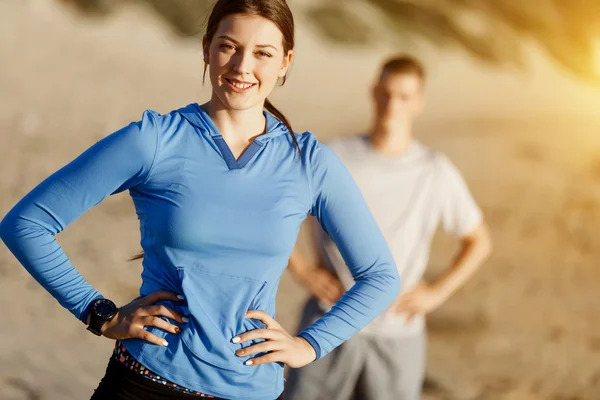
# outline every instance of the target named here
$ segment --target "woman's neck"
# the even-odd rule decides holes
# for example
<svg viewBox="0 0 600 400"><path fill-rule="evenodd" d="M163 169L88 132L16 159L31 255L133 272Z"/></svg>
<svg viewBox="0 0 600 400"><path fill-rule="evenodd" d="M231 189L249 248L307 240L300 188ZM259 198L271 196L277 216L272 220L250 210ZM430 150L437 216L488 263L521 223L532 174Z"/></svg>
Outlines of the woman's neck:
<svg viewBox="0 0 600 400"><path fill-rule="evenodd" d="M233 110L224 106L214 95L211 100L201 107L206 111L224 139L230 145L238 146L249 144L255 137L265 133L266 125L266 120L263 111L263 106L260 104L252 108L244 110Z"/></svg>

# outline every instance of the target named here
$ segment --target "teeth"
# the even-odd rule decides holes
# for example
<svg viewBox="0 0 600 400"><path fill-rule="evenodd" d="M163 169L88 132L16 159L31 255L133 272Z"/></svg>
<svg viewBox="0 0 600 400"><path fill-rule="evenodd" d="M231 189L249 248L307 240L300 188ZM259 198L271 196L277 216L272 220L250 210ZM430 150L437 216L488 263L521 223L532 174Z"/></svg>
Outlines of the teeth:
<svg viewBox="0 0 600 400"><path fill-rule="evenodd" d="M229 82L235 87L241 89L246 89L252 86L252 84L247 84L243 83L231 82L233 81Z"/></svg>

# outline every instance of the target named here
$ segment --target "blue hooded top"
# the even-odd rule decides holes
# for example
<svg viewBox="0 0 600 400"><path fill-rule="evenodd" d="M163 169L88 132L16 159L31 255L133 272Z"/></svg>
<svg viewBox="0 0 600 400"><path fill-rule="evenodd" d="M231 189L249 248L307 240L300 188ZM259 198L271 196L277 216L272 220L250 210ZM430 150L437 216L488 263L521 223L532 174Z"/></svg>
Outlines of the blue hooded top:
<svg viewBox="0 0 600 400"><path fill-rule="evenodd" d="M85 321L91 303L102 296L77 272L55 239L55 235L93 206L109 195L129 190L140 222L141 244L144 251L141 296L157 290L168 290L185 296L185 301L161 303L188 316L188 324L173 322L183 330L178 336L150 326L146 328L169 343L165 348L137 339L124 340L124 345L138 361L161 376L183 386L200 392L231 399L275 399L283 390L283 366L280 362L250 367L243 364L248 357L238 357L234 351L254 343L233 344L231 339L240 333L265 326L259 321L244 318L247 309L263 310L275 318L275 297L280 278L291 254L302 222L310 212L340 249L356 283L324 317L300 333L314 348L319 359L364 327L395 299L400 287L398 274L389 250L356 185L337 156L310 133L295 134L301 150L299 154L285 125L266 111L266 132L256 138L237 161L207 113L196 103L164 115L146 110L142 119L106 137L36 187L9 212L0 224L0 235L8 247L34 278L74 315Z"/></svg>

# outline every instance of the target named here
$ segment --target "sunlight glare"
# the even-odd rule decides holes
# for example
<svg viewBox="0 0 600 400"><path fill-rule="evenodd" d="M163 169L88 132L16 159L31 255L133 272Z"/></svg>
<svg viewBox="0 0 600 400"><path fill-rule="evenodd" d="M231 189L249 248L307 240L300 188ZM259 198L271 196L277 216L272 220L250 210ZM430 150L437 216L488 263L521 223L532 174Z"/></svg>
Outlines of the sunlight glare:
<svg viewBox="0 0 600 400"><path fill-rule="evenodd" d="M598 77L600 77L600 38L599 38L594 41L593 50L594 48L594 59L595 71Z"/></svg>

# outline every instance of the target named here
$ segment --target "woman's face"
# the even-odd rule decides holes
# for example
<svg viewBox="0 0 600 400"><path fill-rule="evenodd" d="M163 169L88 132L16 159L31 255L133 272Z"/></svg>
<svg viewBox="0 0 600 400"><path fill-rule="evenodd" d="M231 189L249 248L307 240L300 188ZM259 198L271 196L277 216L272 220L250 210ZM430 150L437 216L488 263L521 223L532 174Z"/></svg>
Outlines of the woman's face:
<svg viewBox="0 0 600 400"><path fill-rule="evenodd" d="M293 55L292 49L284 53L283 44L283 35L274 23L260 16L236 14L225 17L221 22L211 42L205 37L203 45L205 63L209 65L209 74L213 90L213 94L226 108L236 110L245 110L258 106L262 107L265 100L277 83L278 79L285 76Z"/></svg>

